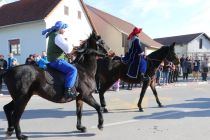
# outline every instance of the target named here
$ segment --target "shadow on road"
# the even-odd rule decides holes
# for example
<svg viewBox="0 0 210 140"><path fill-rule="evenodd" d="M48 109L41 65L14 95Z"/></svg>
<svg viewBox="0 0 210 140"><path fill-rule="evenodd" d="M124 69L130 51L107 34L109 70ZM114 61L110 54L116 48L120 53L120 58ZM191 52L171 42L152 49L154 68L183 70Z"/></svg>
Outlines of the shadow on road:
<svg viewBox="0 0 210 140"><path fill-rule="evenodd" d="M25 134L29 136L29 138L45 138L49 137L47 138L53 137L51 138L56 137L60 137L58 138L67 137L92 137L96 135L97 134L91 133L82 133L79 131L73 131L71 132L23 132L23 134ZM0 139L4 139L5 137L5 133L6 129L4 132L2 128L0 128ZM13 139L14 138L15 140L15 134L14 132L11 138Z"/></svg>
<svg viewBox="0 0 210 140"><path fill-rule="evenodd" d="M166 111L162 112L152 113L151 115L143 116L142 115L140 116L134 117L134 119L179 119L187 117L210 117L210 99L208 98L196 98L192 100L186 100L186 103L176 104L168 105L164 107L170 108L173 110L169 111Z"/></svg>
<svg viewBox="0 0 210 140"><path fill-rule="evenodd" d="M57 109L43 109L29 110L25 110L21 119L32 119L49 118L64 118L70 116L76 116L76 112L74 111L65 111L59 108ZM83 110L82 112L83 116L90 116L96 114L96 111L94 110ZM4 111L0 111L0 119L6 119Z"/></svg>
<svg viewBox="0 0 210 140"><path fill-rule="evenodd" d="M178 104L174 104L165 106L165 107L180 108L189 108L187 109L192 108L207 109L209 108L210 110L210 98L196 98L192 100L186 100L186 103Z"/></svg>

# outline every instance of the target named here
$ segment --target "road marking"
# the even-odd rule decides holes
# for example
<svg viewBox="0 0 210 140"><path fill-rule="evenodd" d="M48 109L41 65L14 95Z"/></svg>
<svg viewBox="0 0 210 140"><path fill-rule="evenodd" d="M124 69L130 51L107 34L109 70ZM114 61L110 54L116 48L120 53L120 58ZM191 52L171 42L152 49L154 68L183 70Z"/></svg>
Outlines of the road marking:
<svg viewBox="0 0 210 140"><path fill-rule="evenodd" d="M110 123L104 124L104 127L116 126L119 125L132 123L137 122L143 120L141 119L130 119L132 120L123 121L112 123ZM143 117L143 119L155 119L161 117L168 116L180 113L181 112L170 112L170 113L159 115L148 117ZM92 126L91 129L93 129L98 128L96 126Z"/></svg>

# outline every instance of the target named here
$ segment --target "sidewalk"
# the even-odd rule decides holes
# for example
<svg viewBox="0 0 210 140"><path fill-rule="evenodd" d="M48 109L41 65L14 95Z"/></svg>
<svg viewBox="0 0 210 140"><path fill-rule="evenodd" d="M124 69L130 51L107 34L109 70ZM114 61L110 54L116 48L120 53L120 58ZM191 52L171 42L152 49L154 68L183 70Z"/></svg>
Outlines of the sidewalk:
<svg viewBox="0 0 210 140"><path fill-rule="evenodd" d="M195 81L194 82L193 77L189 77L187 81L185 79L184 81L182 77L179 77L177 82L171 83L167 85L155 86L158 88L172 87L176 86L174 87L189 86L203 85L210 84L210 77L208 77L207 81L202 81L200 77L198 80L199 81Z"/></svg>

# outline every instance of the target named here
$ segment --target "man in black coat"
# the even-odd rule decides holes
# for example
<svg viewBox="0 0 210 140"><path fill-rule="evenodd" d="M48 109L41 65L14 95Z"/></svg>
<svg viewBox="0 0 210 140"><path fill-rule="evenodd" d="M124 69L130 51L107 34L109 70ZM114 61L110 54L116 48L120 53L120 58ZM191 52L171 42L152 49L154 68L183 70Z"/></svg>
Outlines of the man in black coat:
<svg viewBox="0 0 210 140"><path fill-rule="evenodd" d="M3 75L2 77L3 72L7 69L7 62L8 61L4 60L4 56L0 54L0 92L2 89L2 85Z"/></svg>

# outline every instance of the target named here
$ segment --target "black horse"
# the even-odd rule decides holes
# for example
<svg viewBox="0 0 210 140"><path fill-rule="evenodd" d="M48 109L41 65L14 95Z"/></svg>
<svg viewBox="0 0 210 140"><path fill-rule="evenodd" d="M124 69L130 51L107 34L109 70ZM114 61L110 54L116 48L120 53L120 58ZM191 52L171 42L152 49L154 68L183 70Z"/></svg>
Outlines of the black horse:
<svg viewBox="0 0 210 140"><path fill-rule="evenodd" d="M128 69L128 65L122 63L119 56L117 59L111 59L107 57L98 60L97 65L96 79L97 83L99 80L99 89L98 89L101 106L104 112L108 112L107 107L106 109L106 104L104 96L104 93L119 79L128 83L139 83L143 81L141 79L139 75L139 77L135 79L129 78L126 74ZM174 51L174 47L175 43L171 44L173 45L167 46L163 46L159 49L153 52L147 56L147 68L146 73L150 78L150 80L146 81L143 82L143 86L141 91L140 98L138 102L138 105L139 111L143 111L141 104L146 91L147 87L150 86L156 99L157 102L160 108L162 105L160 102L155 86L155 73L158 67L162 61L166 59L166 60L171 61L175 64L179 64L179 60Z"/></svg>
<svg viewBox="0 0 210 140"><path fill-rule="evenodd" d="M55 70L49 69L45 71L33 65L21 65L8 70L4 75L4 80L8 88L10 94L12 98L12 101L4 106L4 110L7 118L8 123L7 136L11 136L15 129L16 137L20 140L26 140L28 136L22 135L19 123L22 114L28 102L33 95L37 95L50 101L57 103L64 103L69 102L72 100L64 98L64 82L65 76L61 73ZM75 65L78 71L78 76L77 81L75 86L76 90L79 94L76 99L77 129L83 132L87 129L81 124L82 112L83 101L94 108L95 108L98 114L98 128L101 129L103 128L103 117L100 106L95 100L92 95L95 90L95 77L97 66L96 59L96 55L103 56L102 50L104 51L101 45L98 44L99 37L94 32L90 36L80 48L77 52L77 56L75 61Z"/></svg>

